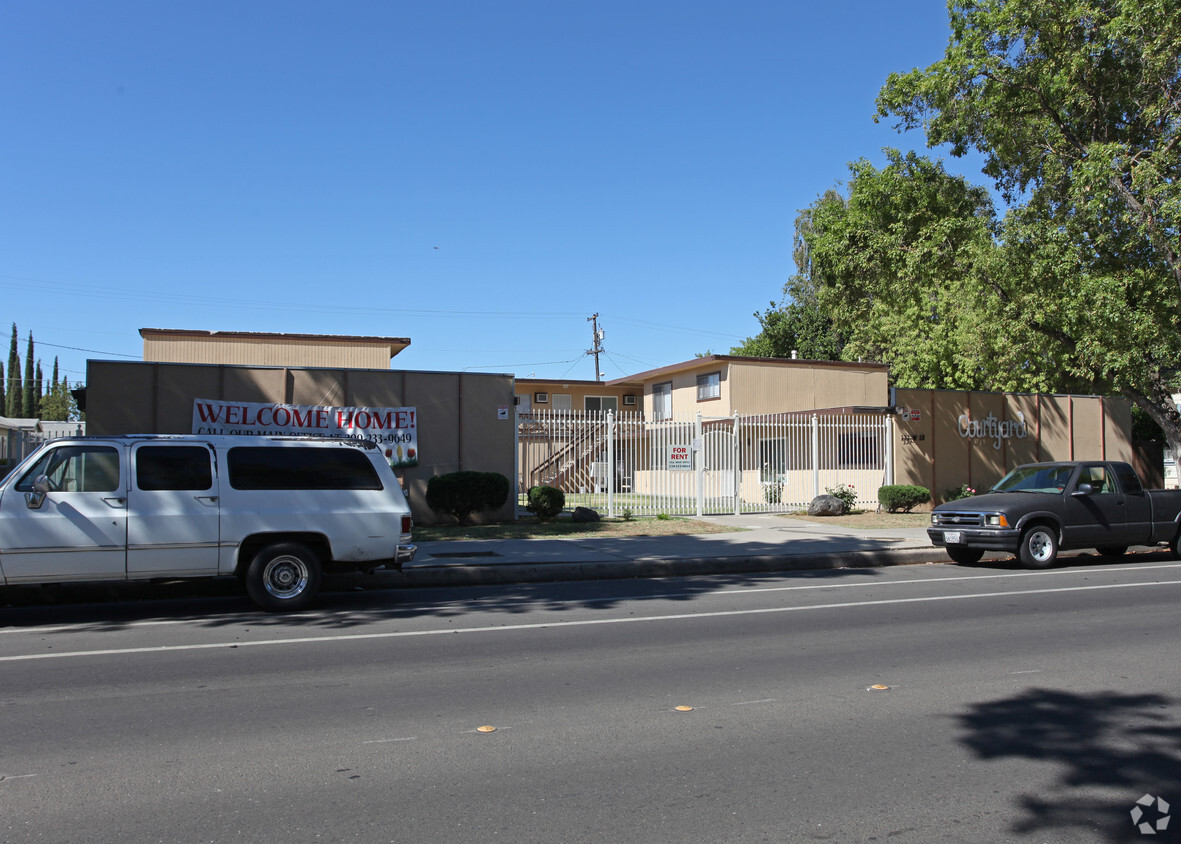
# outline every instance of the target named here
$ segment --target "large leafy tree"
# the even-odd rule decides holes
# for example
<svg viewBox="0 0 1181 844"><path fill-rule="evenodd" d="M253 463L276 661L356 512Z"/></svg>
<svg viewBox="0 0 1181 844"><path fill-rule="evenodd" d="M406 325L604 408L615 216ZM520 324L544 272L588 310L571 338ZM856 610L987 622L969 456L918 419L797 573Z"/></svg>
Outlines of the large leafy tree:
<svg viewBox="0 0 1181 844"><path fill-rule="evenodd" d="M1011 210L995 230L995 248L977 250L972 270L964 275L964 294L974 296L991 328L993 352L1004 352L995 336L1011 330L1018 348L1008 350L1008 365L1125 394L1160 425L1174 451L1181 452L1181 418L1171 397L1181 370L1181 42L1181 0L953 0L949 5L951 37L943 59L927 68L890 76L878 99L879 118L895 117L901 129L924 129L930 146L950 145L953 156L976 150Z"/></svg>

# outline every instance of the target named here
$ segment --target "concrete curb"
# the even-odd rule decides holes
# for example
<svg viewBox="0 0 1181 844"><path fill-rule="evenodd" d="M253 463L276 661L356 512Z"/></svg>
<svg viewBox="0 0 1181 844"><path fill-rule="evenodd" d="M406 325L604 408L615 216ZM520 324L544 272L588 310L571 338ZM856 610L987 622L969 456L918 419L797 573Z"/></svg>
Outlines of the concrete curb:
<svg viewBox="0 0 1181 844"><path fill-rule="evenodd" d="M681 558L644 557L619 561L480 564L447 563L436 566L416 566L399 573L381 573L391 586L418 587L437 587L621 579L655 578L702 575L719 575L879 567L949 561L942 548L926 548L847 551L829 554L726 556L718 557Z"/></svg>

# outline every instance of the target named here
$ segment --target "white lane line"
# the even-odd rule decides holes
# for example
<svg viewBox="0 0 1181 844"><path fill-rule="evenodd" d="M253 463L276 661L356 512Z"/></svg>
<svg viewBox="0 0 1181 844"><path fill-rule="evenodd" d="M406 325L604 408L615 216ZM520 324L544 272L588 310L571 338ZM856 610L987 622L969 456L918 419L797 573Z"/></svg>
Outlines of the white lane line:
<svg viewBox="0 0 1181 844"><path fill-rule="evenodd" d="M932 596L831 603L805 606L781 607L654 616L545 622L417 631L398 631L313 637L146 647L32 654L0 657L0 662L14 662L49 659L157 653L324 643L480 633L489 633L598 625L672 621L860 607L993 598L1005 598L1049 594L1132 588L1146 588L1166 586L1181 586L1181 580L1149 583L1128 583L995 592L966 595Z"/></svg>
<svg viewBox="0 0 1181 844"><path fill-rule="evenodd" d="M720 589L707 592L690 591L621 595L588 596L557 601L561 605L577 605L634 600L682 599L689 596L699 599L768 593L918 585L937 583L958 583L982 580L1056 576L1093 575L1105 573L1134 572L1181 568L1181 563L1127 566L1065 570L1031 571L929 578L910 580L867 580L858 582L825 583L737 589ZM553 606L554 600L543 597L519 597L515 601L511 598L477 599L398 607L379 611L364 611L364 617L394 616L427 611L435 612L442 608L459 607L465 610L482 610L487 604L502 605L510 602L517 606L538 603ZM246 626L264 626L258 616L238 614L231 616L211 616L200 619L173 619L149 620L120 624L119 629L188 625L207 626L212 619L221 622L239 620ZM0 634L74 632L79 630L80 625L59 625L50 627L16 627L0 628ZM292 620L342 620L338 612L310 612L284 616ZM103 622L95 622L91 626L101 626Z"/></svg>

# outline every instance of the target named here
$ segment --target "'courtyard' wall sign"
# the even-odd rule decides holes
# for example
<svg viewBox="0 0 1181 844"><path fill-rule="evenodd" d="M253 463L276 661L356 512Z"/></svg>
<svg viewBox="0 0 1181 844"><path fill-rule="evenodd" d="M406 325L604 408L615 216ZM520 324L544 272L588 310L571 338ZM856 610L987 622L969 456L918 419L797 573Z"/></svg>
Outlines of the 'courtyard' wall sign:
<svg viewBox="0 0 1181 844"><path fill-rule="evenodd" d="M1000 449L1002 441L1012 438L1024 439L1028 434L1027 424L1023 413L1018 411L1015 419L1000 420L991 413L982 420L973 420L967 412L958 417L958 428L961 438L982 439L992 439L994 449Z"/></svg>

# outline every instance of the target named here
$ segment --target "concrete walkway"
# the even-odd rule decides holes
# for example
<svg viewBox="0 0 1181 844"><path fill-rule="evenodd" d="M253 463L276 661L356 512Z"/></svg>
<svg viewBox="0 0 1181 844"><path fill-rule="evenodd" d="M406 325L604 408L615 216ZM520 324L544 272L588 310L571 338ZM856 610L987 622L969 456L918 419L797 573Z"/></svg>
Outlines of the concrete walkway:
<svg viewBox="0 0 1181 844"><path fill-rule="evenodd" d="M733 527L733 531L714 534L647 537L575 537L552 539L439 541L420 543L416 561L406 565L400 578L406 586L438 586L768 572L817 569L851 568L948 561L944 550L932 546L924 527L882 530L859 530L780 516L756 515L704 517L705 521Z"/></svg>

